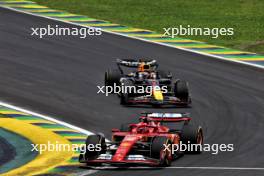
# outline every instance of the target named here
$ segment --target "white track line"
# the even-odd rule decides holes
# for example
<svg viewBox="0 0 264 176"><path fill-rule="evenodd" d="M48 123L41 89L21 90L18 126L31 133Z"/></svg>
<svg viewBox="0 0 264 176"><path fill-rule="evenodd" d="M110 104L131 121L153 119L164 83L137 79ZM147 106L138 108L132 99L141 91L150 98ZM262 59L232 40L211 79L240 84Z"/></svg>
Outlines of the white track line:
<svg viewBox="0 0 264 176"><path fill-rule="evenodd" d="M217 56L210 54L199 52L184 48L172 46L167 44L156 42L151 41L135 37L125 35L109 31L103 30L101 30L107 33L109 33L122 36L139 40L144 41L149 43L153 43L173 48L175 48L186 51L203 55L213 57L215 58L233 62L239 63L256 67L264 69L264 66L244 62L240 61L232 60L219 56ZM74 129L88 135L94 134L91 132L73 125L67 123L48 116L37 113L6 103L0 101L0 105L20 111L26 113L43 118L44 119L52 121L70 128ZM167 167L167 169L194 169L215 170L264 170L264 168L260 168L232 167ZM1 6L1 7L15 11L22 13L48 19L62 22L70 24L85 27L89 27L83 25L56 19L54 18L39 15L27 12L26 12L12 8L11 7ZM95 172L88 171L83 173L86 175L91 174ZM134 167L139 168L146 169L150 167ZM113 167L106 167L109 168L115 168Z"/></svg>
<svg viewBox="0 0 264 176"><path fill-rule="evenodd" d="M185 51L211 57L216 58L222 60L238 63L255 67L259 68L264 69L264 66L256 64L245 62L242 61L229 59L221 56L217 56L212 54L205 53L189 49L176 46L173 46L168 44L157 42L152 41L144 39L137 37L130 36L122 34L115 32L113 32L102 29L103 32L121 36L138 40L150 43L158 44L164 46L171 47L169 48L174 48ZM48 19L61 22L66 23L73 25L78 26L89 28L89 26L87 26L80 24L66 21L50 17L38 15L33 13L27 12L2 5L0 5L0 7L1 7L18 12L34 16Z"/></svg>
<svg viewBox="0 0 264 176"><path fill-rule="evenodd" d="M52 117L47 116L42 114L37 113L26 109L15 106L4 102L0 101L0 105L3 106L28 114L35 116L51 121L62 125L70 128L85 134L88 135L94 134L91 132L86 130L70 124L56 119ZM89 175L94 173L99 171L97 170L92 170L85 172L85 175ZM77 171L76 176L80 174Z"/></svg>
<svg viewBox="0 0 264 176"><path fill-rule="evenodd" d="M92 174L96 172L98 172L98 170L89 170L87 171L79 172L75 174L70 174L70 176L86 176Z"/></svg>
<svg viewBox="0 0 264 176"><path fill-rule="evenodd" d="M94 134L91 132L86 130L70 124L56 119L45 115L41 114L28 110L13 105L0 101L0 105L3 106L19 111L35 116L51 121L62 125L78 131L88 135Z"/></svg>
<svg viewBox="0 0 264 176"><path fill-rule="evenodd" d="M264 171L264 168L254 167L203 167L197 166L191 167L185 166L187 167L183 166L171 166L169 167L155 167L154 169L166 169L164 168L169 169L192 169L209 170L246 170L251 171L249 170L254 171ZM128 169L132 169L130 170L137 169L152 169L154 168L152 167L128 167ZM105 166L107 167L98 167L97 170L106 169L120 169L117 167Z"/></svg>
<svg viewBox="0 0 264 176"><path fill-rule="evenodd" d="M255 167L257 168L251 167L169 167L167 168L178 169L197 169L212 170L257 170L264 171L264 168L259 168Z"/></svg>

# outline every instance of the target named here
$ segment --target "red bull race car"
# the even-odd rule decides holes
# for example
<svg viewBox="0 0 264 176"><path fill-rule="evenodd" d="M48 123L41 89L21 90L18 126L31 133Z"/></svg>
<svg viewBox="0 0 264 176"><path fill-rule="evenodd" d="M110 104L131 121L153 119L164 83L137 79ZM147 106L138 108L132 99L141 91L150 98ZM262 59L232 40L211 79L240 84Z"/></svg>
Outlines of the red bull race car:
<svg viewBox="0 0 264 176"><path fill-rule="evenodd" d="M89 166L99 166L103 164L108 164L116 166L133 165L164 166L170 166L171 162L185 153L201 153L201 148L197 147L195 151L185 151L175 150L174 145L187 144L194 144L200 146L203 144L203 132L202 127L191 123L191 119L187 113L144 113L139 119L139 123L133 124L122 125L120 129L112 129L112 141L106 142L103 134L94 135L88 136L85 145L86 152L79 155L79 160L81 163L85 163ZM101 151L91 151L86 148L90 145L101 145Z"/></svg>
<svg viewBox="0 0 264 176"><path fill-rule="evenodd" d="M156 60L123 60L117 59L116 63L118 69L109 69L105 74L105 86L121 86L123 91L119 94L120 96L120 103L123 105L148 104L153 105L169 105L186 106L190 104L191 100L189 92L188 83L182 80L173 78L170 72L166 73L163 71L157 69L158 67ZM126 73L122 67L122 66L128 68L134 68L133 70Z"/></svg>

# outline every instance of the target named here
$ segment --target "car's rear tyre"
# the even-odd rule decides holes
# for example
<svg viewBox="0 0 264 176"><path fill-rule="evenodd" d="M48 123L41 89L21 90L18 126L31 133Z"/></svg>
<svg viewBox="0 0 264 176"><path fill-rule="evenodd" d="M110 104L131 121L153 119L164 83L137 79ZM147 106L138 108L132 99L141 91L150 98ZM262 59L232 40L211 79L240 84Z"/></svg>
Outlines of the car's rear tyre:
<svg viewBox="0 0 264 176"><path fill-rule="evenodd" d="M196 144L197 147L193 148L196 150L190 151L185 151L185 153L198 154L202 152L202 147L204 140L202 127L194 125L190 122L189 123L184 125L181 136L181 140L183 144Z"/></svg>
<svg viewBox="0 0 264 176"><path fill-rule="evenodd" d="M87 137L85 144L85 154L81 155L83 154L80 155L79 160L82 160L84 156L85 161L86 160L92 160L97 158L100 154L105 153L106 148L105 137L101 135L97 134L99 135L91 135ZM99 151L93 150L95 151L89 150L88 151L88 146L90 146L88 145L96 147L99 144L101 146L101 150ZM92 166L99 165L100 165L100 163L96 163L92 164L89 163L89 165L94 165Z"/></svg>
<svg viewBox="0 0 264 176"><path fill-rule="evenodd" d="M129 101L129 97L133 95L133 92L132 92L124 91L126 92L121 92L120 97L120 104L123 105L127 105L131 104ZM131 80L125 79L127 80L123 80L122 82L123 84L121 85L125 87L134 86L133 82ZM130 90L126 88L125 88L125 90Z"/></svg>
<svg viewBox="0 0 264 176"><path fill-rule="evenodd" d="M189 96L188 83L185 81L179 80L175 82L174 85L174 91L175 97L179 98L180 100L186 102L186 104L189 100Z"/></svg>
<svg viewBox="0 0 264 176"><path fill-rule="evenodd" d="M120 77L121 79L122 75L121 72L117 69L110 69L106 72L105 73L105 86L114 86L114 84L119 85Z"/></svg>
<svg viewBox="0 0 264 176"><path fill-rule="evenodd" d="M150 153L151 157L159 160L159 165L165 167L169 166L171 165L172 157L173 159L171 151L169 151L165 150L165 146L163 145L167 145L171 144L168 138L167 137L159 136L155 136L152 141Z"/></svg>

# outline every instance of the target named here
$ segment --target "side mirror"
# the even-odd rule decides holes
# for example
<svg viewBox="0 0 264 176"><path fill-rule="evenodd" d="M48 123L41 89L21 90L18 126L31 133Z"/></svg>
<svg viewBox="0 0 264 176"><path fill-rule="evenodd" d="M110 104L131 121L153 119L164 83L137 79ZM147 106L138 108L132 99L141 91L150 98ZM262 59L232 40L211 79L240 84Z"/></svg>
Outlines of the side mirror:
<svg viewBox="0 0 264 176"><path fill-rule="evenodd" d="M120 132L120 130L116 128L114 128L113 127L112 132Z"/></svg>

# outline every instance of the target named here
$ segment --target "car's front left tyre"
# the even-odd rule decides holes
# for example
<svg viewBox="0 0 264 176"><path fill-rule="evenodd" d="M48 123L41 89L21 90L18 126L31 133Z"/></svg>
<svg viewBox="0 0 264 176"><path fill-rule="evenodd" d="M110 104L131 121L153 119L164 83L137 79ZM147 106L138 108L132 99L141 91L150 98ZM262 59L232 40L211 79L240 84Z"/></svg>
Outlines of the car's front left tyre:
<svg viewBox="0 0 264 176"><path fill-rule="evenodd" d="M105 73L105 86L114 86L114 84L119 85L120 77L121 79L122 75L121 72L117 69L108 69Z"/></svg>
<svg viewBox="0 0 264 176"><path fill-rule="evenodd" d="M171 165L172 159L171 147L171 143L167 137L161 136L157 136L153 138L151 145L150 153L151 157L159 160L159 166L166 167ZM170 151L167 150L165 146L169 146L167 147L170 148Z"/></svg>
<svg viewBox="0 0 264 176"><path fill-rule="evenodd" d="M80 154L79 159L80 162L84 161L83 160L87 161L88 160L93 160L99 157L99 155L105 152L106 148L106 146L105 137L99 134L95 135L91 135L86 138L85 147L85 149L82 149L85 153ZM93 146L93 150L89 149L89 146ZM93 164L88 164L91 165L101 165L97 163ZM100 149L100 150L97 148L98 146Z"/></svg>

